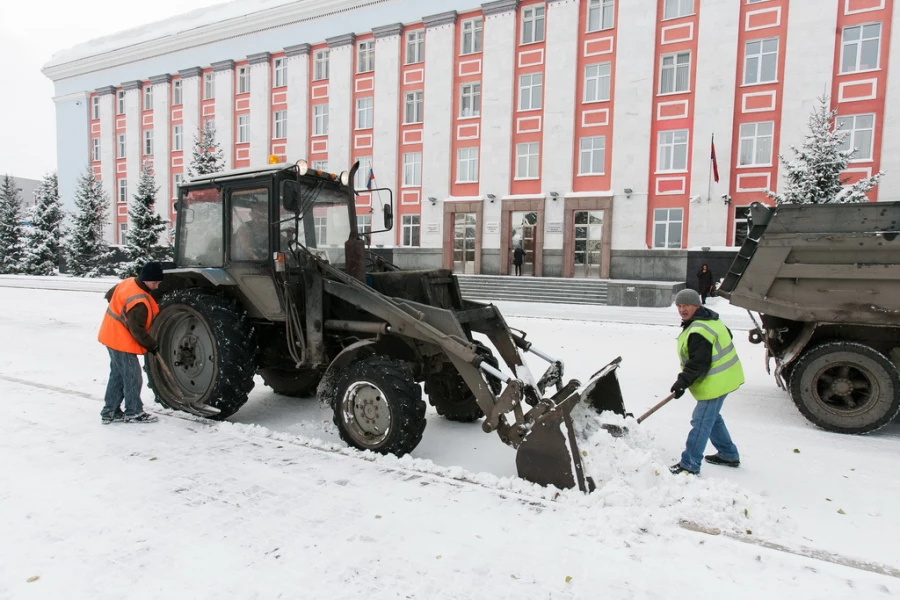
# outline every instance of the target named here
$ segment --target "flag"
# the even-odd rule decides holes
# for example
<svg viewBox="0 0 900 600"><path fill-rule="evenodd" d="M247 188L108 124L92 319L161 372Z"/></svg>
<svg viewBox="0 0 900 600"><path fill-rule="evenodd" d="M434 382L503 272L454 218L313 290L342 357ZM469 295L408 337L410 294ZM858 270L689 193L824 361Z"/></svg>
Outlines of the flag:
<svg viewBox="0 0 900 600"><path fill-rule="evenodd" d="M370 168L369 173L367 180L366 187L369 190L371 190L373 186L375 179L374 172L372 168Z"/></svg>
<svg viewBox="0 0 900 600"><path fill-rule="evenodd" d="M719 181L719 176L718 167L715 148L714 141L714 133L711 139L711 151L712 171L714 180L717 184Z"/></svg>

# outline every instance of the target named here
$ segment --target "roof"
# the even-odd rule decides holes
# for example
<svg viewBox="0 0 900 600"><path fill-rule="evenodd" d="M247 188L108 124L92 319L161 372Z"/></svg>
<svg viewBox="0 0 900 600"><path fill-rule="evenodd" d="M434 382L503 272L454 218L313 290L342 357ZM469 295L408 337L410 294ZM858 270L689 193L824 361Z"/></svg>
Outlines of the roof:
<svg viewBox="0 0 900 600"><path fill-rule="evenodd" d="M293 163L285 163L269 164L264 166L246 167L224 171L193 177L183 183L182 186L190 186L196 184L231 178L235 177L271 174L293 166Z"/></svg>

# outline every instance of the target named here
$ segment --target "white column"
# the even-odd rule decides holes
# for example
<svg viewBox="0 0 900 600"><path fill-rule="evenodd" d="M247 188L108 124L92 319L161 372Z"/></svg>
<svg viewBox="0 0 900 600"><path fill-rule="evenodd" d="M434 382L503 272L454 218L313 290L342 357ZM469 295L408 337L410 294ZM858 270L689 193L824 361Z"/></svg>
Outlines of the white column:
<svg viewBox="0 0 900 600"><path fill-rule="evenodd" d="M339 173L350 168L352 159L351 152L352 107L353 75L353 54L355 50L355 34L352 33L326 39L329 49L329 115L328 160L330 171Z"/></svg>
<svg viewBox="0 0 900 600"><path fill-rule="evenodd" d="M287 65L287 159L291 162L307 158L308 142L309 92L309 64L310 44L306 43L285 48L285 54Z"/></svg>
<svg viewBox="0 0 900 600"><path fill-rule="evenodd" d="M156 196L155 211L165 220L170 220L171 186L171 164L170 141L171 126L170 93L171 75L167 74L149 78L153 89L154 156L153 161L155 183L159 189Z"/></svg>
<svg viewBox="0 0 900 600"><path fill-rule="evenodd" d="M734 113L734 74L737 68L737 52L734 41L736 31L740 30L740 4L732 2L709 2L703 5L702 17L699 23L696 79L694 99L694 125L692 135L692 161L690 192L692 198L699 196L701 200L689 203L688 247L725 246L729 206L721 196L730 193L731 154ZM718 168L720 179L718 183L711 179L711 137L714 133Z"/></svg>
<svg viewBox="0 0 900 600"><path fill-rule="evenodd" d="M894 22L891 27L890 50L887 67L887 75L885 95L885 106L883 122L879 124L876 119L875 128L880 127L882 132L881 163L881 168L885 173L884 177L875 189L878 201L900 201L900 175L897 171L900 164L900 135L896 135L900 130L900 27L895 13L900 9L896 3L894 9Z"/></svg>
<svg viewBox="0 0 900 600"><path fill-rule="evenodd" d="M455 39L457 12L451 11L423 18L426 32L423 144L423 177L421 217L421 247L442 248L443 201L449 197L451 165L452 124ZM439 200L433 205L428 200L429 196Z"/></svg>
<svg viewBox="0 0 900 600"><path fill-rule="evenodd" d="M398 135L400 124L398 108L400 83L399 78L401 59L401 43L402 23L373 28L375 39L374 129L373 154L374 169L381 186L389 187L396 192L394 196L394 207L395 213L399 204L400 190L395 189L398 178ZM395 231L402 226L398 216L393 231L373 235L373 243L394 246ZM383 229L383 210L374 194L372 222L373 229ZM381 202L387 202L386 195Z"/></svg>
<svg viewBox="0 0 900 600"><path fill-rule="evenodd" d="M211 63L214 74L215 102L215 138L223 152L224 160L224 169L229 170L233 168L234 152L234 129L233 125L234 113L234 61L230 59Z"/></svg>
<svg viewBox="0 0 900 600"><path fill-rule="evenodd" d="M133 201L133 197L137 192L140 175L144 159L143 152L143 137L141 124L143 99L142 94L142 81L130 81L122 84L125 92L126 146L126 172L128 195L127 201L129 208ZM130 221L127 227L131 227Z"/></svg>
<svg viewBox="0 0 900 600"><path fill-rule="evenodd" d="M574 143L574 113L578 102L576 98L577 80L577 61L580 54L577 32L579 25L579 0L547 0L547 26L544 80L545 84L543 121L542 176L543 189L548 193L552 191L562 196L572 188L574 163L573 159ZM545 205L545 223L553 222L560 223L564 222L564 202L560 200L546 200ZM562 250L564 233L544 232L543 249Z"/></svg>
<svg viewBox="0 0 900 600"><path fill-rule="evenodd" d="M104 227L104 237L106 242L110 244L115 242L115 233L116 195L117 186L116 179L116 148L115 119L116 87L108 86L95 90L99 96L101 139L101 186L106 193L110 203L106 219L108 224Z"/></svg>
<svg viewBox="0 0 900 600"><path fill-rule="evenodd" d="M182 79L182 115L184 142L184 180L190 179L188 174L192 154L194 147L194 139L198 134L200 111L200 87L202 72L200 66L178 71Z"/></svg>
<svg viewBox="0 0 900 600"><path fill-rule="evenodd" d="M253 54L248 56L250 72L250 165L258 166L267 164L270 152L271 128L271 54L267 52Z"/></svg>

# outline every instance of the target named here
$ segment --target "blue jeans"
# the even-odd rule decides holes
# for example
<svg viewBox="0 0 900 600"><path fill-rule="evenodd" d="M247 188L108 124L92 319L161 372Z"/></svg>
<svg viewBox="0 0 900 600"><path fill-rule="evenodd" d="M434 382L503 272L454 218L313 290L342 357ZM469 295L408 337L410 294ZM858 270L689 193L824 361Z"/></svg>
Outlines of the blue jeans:
<svg viewBox="0 0 900 600"><path fill-rule="evenodd" d="M111 417L120 410L120 405L124 398L125 417L137 416L143 412L143 408L140 393L143 384L140 365L137 355L119 351L108 348L111 361L110 366L110 374L105 395L105 403L101 413L101 417Z"/></svg>
<svg viewBox="0 0 900 600"><path fill-rule="evenodd" d="M708 440L716 449L720 457L725 460L739 460L739 453L732 440L720 413L727 394L715 399L699 401L693 412L691 423L692 428L687 438L686 446L679 464L685 469L694 473L699 473Z"/></svg>

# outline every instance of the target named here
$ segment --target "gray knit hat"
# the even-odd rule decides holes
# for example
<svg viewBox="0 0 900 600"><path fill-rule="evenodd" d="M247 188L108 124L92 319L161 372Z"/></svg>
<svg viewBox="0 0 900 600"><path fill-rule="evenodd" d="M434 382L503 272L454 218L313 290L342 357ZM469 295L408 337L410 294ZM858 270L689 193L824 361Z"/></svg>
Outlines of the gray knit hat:
<svg viewBox="0 0 900 600"><path fill-rule="evenodd" d="M686 288L678 292L675 297L674 304L678 305L701 306L701 299L699 294L695 290Z"/></svg>

